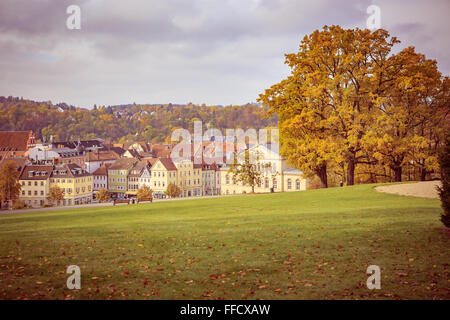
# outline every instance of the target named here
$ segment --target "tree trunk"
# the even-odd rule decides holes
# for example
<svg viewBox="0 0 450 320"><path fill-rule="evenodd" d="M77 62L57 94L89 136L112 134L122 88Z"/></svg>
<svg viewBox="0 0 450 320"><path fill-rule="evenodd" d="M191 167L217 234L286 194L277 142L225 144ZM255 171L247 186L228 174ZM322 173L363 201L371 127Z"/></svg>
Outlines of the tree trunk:
<svg viewBox="0 0 450 320"><path fill-rule="evenodd" d="M323 165L322 167L318 169L316 173L320 179L321 181L321 188L328 188L327 177L327 169L326 165Z"/></svg>
<svg viewBox="0 0 450 320"><path fill-rule="evenodd" d="M426 179L427 170L425 168L421 168L421 181L425 181Z"/></svg>
<svg viewBox="0 0 450 320"><path fill-rule="evenodd" d="M397 166L397 167L392 168L394 172L394 181L397 182L401 182L402 180L402 168L401 166Z"/></svg>
<svg viewBox="0 0 450 320"><path fill-rule="evenodd" d="M355 167L355 163L354 159L350 159L348 163L347 170L347 185L349 186L354 185L354 177Z"/></svg>
<svg viewBox="0 0 450 320"><path fill-rule="evenodd" d="M252 193L254 193L254 190L255 186L253 184L252 186Z"/></svg>

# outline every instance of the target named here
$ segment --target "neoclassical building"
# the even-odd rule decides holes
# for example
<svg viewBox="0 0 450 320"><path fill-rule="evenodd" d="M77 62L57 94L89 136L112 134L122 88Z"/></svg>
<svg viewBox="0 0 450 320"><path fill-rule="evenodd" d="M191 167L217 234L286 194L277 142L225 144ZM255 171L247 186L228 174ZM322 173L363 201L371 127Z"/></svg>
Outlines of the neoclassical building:
<svg viewBox="0 0 450 320"><path fill-rule="evenodd" d="M261 193L276 192L285 192L307 190L307 181L302 172L289 166L284 158L277 153L262 145L256 145L248 149L249 154L254 159L256 168L262 173L262 179L261 184L255 186L255 193ZM221 183L221 195L249 193L252 191L252 187L241 182L236 182L233 178L233 174L229 172L230 167L227 165L220 169ZM237 162L244 162L246 150L237 153Z"/></svg>

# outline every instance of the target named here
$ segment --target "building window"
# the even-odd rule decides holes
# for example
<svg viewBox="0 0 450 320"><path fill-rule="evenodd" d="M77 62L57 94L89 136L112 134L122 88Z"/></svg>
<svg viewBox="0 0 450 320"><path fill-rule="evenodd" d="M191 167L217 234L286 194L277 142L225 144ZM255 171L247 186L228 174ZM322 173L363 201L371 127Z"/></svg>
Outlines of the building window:
<svg viewBox="0 0 450 320"><path fill-rule="evenodd" d="M292 184L291 179L288 179L287 182L287 188L288 190L292 189Z"/></svg>
<svg viewBox="0 0 450 320"><path fill-rule="evenodd" d="M265 178L265 188L269 188L269 179L267 178Z"/></svg>
<svg viewBox="0 0 450 320"><path fill-rule="evenodd" d="M296 181L296 190L300 190L300 181L298 178Z"/></svg>
<svg viewBox="0 0 450 320"><path fill-rule="evenodd" d="M277 180L275 179L273 179L273 188L276 189L277 189Z"/></svg>

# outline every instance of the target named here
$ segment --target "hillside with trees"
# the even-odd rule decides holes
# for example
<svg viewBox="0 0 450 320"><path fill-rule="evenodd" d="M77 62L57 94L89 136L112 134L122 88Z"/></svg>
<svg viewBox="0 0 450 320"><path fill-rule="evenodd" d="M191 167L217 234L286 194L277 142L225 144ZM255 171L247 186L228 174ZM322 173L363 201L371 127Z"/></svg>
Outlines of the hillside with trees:
<svg viewBox="0 0 450 320"><path fill-rule="evenodd" d="M249 104L241 106L212 106L189 104L183 105L161 104L147 104L141 105L135 104L123 106L95 106L91 109L70 106L64 103L56 104L49 102L37 102L21 98L9 97L0 97L0 130L33 130L37 138L48 142L52 135L54 140L65 141L79 138L83 139L100 138L115 142L137 141L162 142L166 141L174 128L183 128L192 130L194 121L201 120L204 125L224 130L228 128L262 128L277 125L277 116L266 119L268 109L254 104Z"/></svg>

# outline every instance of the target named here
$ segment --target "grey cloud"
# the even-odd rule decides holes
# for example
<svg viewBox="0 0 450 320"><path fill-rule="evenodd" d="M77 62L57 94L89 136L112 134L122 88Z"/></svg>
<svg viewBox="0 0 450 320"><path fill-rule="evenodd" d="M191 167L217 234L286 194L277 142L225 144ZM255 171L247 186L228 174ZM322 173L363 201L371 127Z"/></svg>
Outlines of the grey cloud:
<svg viewBox="0 0 450 320"><path fill-rule="evenodd" d="M254 100L263 89L287 76L288 70L284 63L284 53L296 51L303 36L325 25L339 24L345 27L364 27L367 15L365 10L373 1L350 1L318 0L314 1L286 0L87 0L1 0L0 5L0 80L1 95L17 95L36 99L60 101L87 106L131 102L193 102L215 104L244 103ZM407 2L380 0L373 3L380 5L382 12L382 26L402 40L401 46L412 45L429 57L437 59L442 70L448 74L450 64L446 54L450 50L447 32L450 24L446 18L449 2L437 0L427 3L416 0ZM82 8L82 30L66 30L66 6L77 3Z"/></svg>

